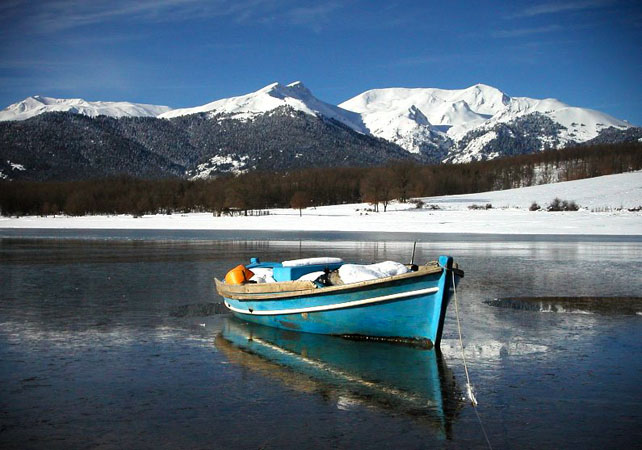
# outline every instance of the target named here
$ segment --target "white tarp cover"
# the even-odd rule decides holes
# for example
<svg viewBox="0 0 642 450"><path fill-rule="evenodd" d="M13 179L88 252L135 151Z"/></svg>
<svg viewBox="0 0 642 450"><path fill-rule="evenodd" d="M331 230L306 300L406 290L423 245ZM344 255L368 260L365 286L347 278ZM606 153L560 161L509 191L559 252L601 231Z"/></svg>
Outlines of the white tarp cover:
<svg viewBox="0 0 642 450"><path fill-rule="evenodd" d="M342 281L346 284L354 283L402 274L411 271L403 264L392 261L384 261L384 262L368 265L346 264L342 265L339 269L339 275Z"/></svg>
<svg viewBox="0 0 642 450"><path fill-rule="evenodd" d="M330 257L316 257L314 258L309 258L293 260L285 261L281 262L283 267L295 267L311 265L319 265L339 263L343 262L342 258Z"/></svg>
<svg viewBox="0 0 642 450"><path fill-rule="evenodd" d="M250 280L257 283L273 283L277 281L273 277L273 268L254 268L250 270L255 273ZM301 276L298 280L314 281L320 276L325 273L322 271L315 271Z"/></svg>
<svg viewBox="0 0 642 450"><path fill-rule="evenodd" d="M315 271L317 272L312 272L304 275L298 278L298 280L301 280L314 281L319 277L325 273L322 271Z"/></svg>
<svg viewBox="0 0 642 450"><path fill-rule="evenodd" d="M251 268L251 270L254 274L250 280L258 283L271 283L275 282L273 276L273 272L272 268Z"/></svg>

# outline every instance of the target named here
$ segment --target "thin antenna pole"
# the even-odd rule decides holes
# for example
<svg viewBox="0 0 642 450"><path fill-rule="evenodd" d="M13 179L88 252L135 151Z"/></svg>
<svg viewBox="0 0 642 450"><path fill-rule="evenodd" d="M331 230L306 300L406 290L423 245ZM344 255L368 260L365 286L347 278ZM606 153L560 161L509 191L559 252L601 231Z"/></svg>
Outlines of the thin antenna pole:
<svg viewBox="0 0 642 450"><path fill-rule="evenodd" d="M415 255L416 246L417 242L415 241L414 241L412 253L410 264L410 265L414 265L414 261Z"/></svg>

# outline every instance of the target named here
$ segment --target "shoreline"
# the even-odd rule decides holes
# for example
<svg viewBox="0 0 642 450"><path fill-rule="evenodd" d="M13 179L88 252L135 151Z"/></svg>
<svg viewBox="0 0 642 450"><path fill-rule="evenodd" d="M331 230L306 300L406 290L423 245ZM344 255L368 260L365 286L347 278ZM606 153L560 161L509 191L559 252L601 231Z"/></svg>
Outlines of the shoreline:
<svg viewBox="0 0 642 450"><path fill-rule="evenodd" d="M458 195L420 198L423 208L416 208L414 204L391 202L386 212L371 212L372 207L365 203L314 207L303 210L301 217L295 209L267 209L267 215L255 216L215 216L211 213L186 213L146 215L136 218L130 215L94 216L27 216L19 218L0 216L0 231L45 229L56 230L122 230L225 231L263 233L271 232L288 233L382 233L500 235L611 236L642 236L642 171L500 191ZM555 212L542 210L530 212L529 208L533 201L544 207L555 198L577 202L580 207L578 211Z"/></svg>
<svg viewBox="0 0 642 450"><path fill-rule="evenodd" d="M7 230L102 230L125 231L178 231L266 233L372 233L437 235L452 234L519 236L642 236L642 214L627 212L594 213L587 211L565 212L552 212L512 210L463 211L391 211L360 216L355 214L337 215L319 214L309 210L300 218L297 213L273 212L266 216L215 217L208 213L194 213L170 215L149 215L136 218L128 215L68 217L64 216L7 218L0 216L0 232Z"/></svg>
<svg viewBox="0 0 642 450"><path fill-rule="evenodd" d="M95 228L91 229L73 228L0 228L0 239L48 239L76 241L106 240L121 241L151 240L162 241L232 241L236 240L253 241L264 241L268 240L282 242L311 241L346 242L410 242L425 243L466 242L471 244L516 243L522 242L567 243L599 242L604 243L642 243L642 235L634 234L625 235L607 234L507 234L485 233L437 233L381 232L305 231L271 230L240 230L133 229Z"/></svg>

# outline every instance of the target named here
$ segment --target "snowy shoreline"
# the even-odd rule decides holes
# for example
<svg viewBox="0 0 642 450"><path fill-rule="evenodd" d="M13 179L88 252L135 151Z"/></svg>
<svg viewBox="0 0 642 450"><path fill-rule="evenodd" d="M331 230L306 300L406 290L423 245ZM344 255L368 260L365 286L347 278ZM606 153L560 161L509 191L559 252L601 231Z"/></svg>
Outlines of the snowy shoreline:
<svg viewBox="0 0 642 450"><path fill-rule="evenodd" d="M642 211L628 211L642 205L642 171L595 178L508 190L452 196L422 198L424 206L418 210L413 203L391 203L386 212L371 213L369 204L336 205L304 209L301 218L297 209L269 209L269 215L255 216L216 217L209 213L197 213L165 215L148 215L137 218L127 215L110 216L0 217L0 229L38 229L200 230L279 231L378 232L421 233L515 234L526 235L610 235L631 236L642 235ZM544 208L556 197L562 200L574 201L582 208L577 212L528 211L534 201ZM483 208L488 204L492 205L492 209L469 209L473 204Z"/></svg>

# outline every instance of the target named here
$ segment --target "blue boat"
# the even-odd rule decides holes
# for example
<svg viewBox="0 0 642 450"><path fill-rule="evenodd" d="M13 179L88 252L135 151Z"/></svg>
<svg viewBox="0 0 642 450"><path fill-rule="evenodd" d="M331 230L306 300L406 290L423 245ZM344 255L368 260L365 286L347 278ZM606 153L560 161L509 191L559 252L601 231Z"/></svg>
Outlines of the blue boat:
<svg viewBox="0 0 642 450"><path fill-rule="evenodd" d="M409 264L407 273L348 284L333 281L332 274L344 263L312 264L295 267L284 267L281 263L269 262L263 263L254 257L246 269L271 268L276 282L266 283L245 282L233 284L215 279L217 291L224 299L225 306L239 319L272 327L310 333L333 335L358 339L385 340L416 344L430 348L439 346L442 334L445 315L452 288L463 277L463 273L449 256L441 256L438 261L419 266ZM326 275L314 280L301 280L297 278L310 273L317 273L321 270Z"/></svg>
<svg viewBox="0 0 642 450"><path fill-rule="evenodd" d="M215 344L218 350L232 363L261 375L278 381L299 392L322 394L324 401L336 404L337 408L348 409L365 407L407 415L432 430L437 438L448 439L452 434L452 425L463 405L461 392L452 373L438 349L427 349L410 346L400 346L390 343L374 343L363 341L351 341L331 336L293 332L246 323L230 318L225 320L220 334L216 336Z"/></svg>

